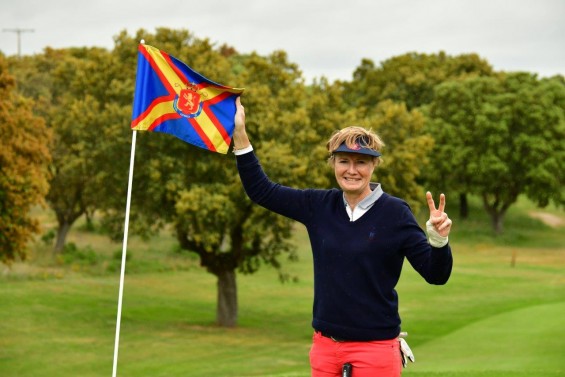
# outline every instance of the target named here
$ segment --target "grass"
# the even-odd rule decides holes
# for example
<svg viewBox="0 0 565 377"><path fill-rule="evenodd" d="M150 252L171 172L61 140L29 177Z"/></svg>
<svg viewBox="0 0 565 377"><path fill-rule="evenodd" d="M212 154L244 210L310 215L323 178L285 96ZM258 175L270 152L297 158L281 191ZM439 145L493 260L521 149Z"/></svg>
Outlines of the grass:
<svg viewBox="0 0 565 377"><path fill-rule="evenodd" d="M499 237L490 234L487 217L473 215L473 220L456 222L452 239L455 256L454 272L449 283L441 287L428 286L407 264L398 287L403 327L417 359L402 375L420 377L565 376L565 242L564 228L553 229L527 216L532 204L522 200L507 216L506 235ZM284 264L288 273L298 277L297 281L281 284L273 268L265 267L254 275L238 275L239 305L239 328L225 329L214 326L215 308L215 278L203 270L193 256L178 253L174 238L166 235L147 241L131 237L128 247L118 366L118 376L191 376L246 377L259 376L296 377L309 376L308 353L311 335L312 266L305 232L299 227L295 239L299 248L300 262ZM34 245L31 262L16 264L0 276L0 377L109 376L112 372L118 289L121 245L109 242L104 236L78 228L71 233L70 241L76 245L75 255L64 260L51 258L46 246L39 241ZM78 254L88 254L89 248L95 251L95 260L81 259Z"/></svg>
<svg viewBox="0 0 565 377"><path fill-rule="evenodd" d="M555 314L560 313L565 314L565 302L536 305L494 315L470 324L452 332L448 336L438 337L420 348L419 357L423 360L432 360L438 355L446 355L449 351L449 358L441 363L423 363L414 365L414 371L457 371L480 370L521 372L526 370L551 373L559 371L565 372L565 363L563 359L563 340L565 336L565 330L562 317ZM492 360L494 354L497 360ZM538 352L543 349L543 353Z"/></svg>

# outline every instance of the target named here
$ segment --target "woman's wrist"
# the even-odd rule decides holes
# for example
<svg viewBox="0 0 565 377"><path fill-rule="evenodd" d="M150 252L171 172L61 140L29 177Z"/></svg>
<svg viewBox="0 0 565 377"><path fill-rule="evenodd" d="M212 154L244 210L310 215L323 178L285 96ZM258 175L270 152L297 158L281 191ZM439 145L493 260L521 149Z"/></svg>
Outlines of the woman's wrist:
<svg viewBox="0 0 565 377"><path fill-rule="evenodd" d="M234 150L239 150L244 149L250 146L251 144L247 135L245 131L241 131L236 129L232 137L233 141Z"/></svg>

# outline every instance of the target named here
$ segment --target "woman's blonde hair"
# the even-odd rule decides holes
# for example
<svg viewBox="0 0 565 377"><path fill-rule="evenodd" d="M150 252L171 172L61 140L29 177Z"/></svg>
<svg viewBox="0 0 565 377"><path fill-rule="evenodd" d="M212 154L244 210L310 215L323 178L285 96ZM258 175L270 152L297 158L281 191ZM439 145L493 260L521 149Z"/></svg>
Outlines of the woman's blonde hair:
<svg viewBox="0 0 565 377"><path fill-rule="evenodd" d="M336 131L330 138L326 146L329 153L329 161L331 162L334 156L334 152L338 147L344 143L350 148L354 148L358 142L363 147L371 149L375 151L380 152L385 145L379 136L371 130L368 130L362 127L356 126L350 126L343 129ZM380 162L380 157L372 157L376 163Z"/></svg>

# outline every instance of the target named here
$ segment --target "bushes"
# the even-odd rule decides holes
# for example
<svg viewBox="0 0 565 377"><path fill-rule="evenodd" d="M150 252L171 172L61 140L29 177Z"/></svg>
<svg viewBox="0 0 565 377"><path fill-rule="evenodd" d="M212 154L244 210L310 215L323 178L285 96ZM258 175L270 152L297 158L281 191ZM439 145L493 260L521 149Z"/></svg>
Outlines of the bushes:
<svg viewBox="0 0 565 377"><path fill-rule="evenodd" d="M65 265L78 266L93 266L99 263L100 257L92 248L92 247L88 245L80 249L74 242L68 242L65 246L61 254L57 257L57 261L61 264Z"/></svg>

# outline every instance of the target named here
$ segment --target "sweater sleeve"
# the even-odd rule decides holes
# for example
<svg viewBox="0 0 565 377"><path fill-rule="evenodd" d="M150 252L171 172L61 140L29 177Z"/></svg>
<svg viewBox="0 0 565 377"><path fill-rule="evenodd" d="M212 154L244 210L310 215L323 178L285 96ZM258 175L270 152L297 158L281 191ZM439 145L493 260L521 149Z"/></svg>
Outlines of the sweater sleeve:
<svg viewBox="0 0 565 377"><path fill-rule="evenodd" d="M303 223L307 222L308 207L308 190L295 189L273 182L268 178L254 153L248 153L236 156L238 170L245 192L251 200L267 209L279 214Z"/></svg>
<svg viewBox="0 0 565 377"><path fill-rule="evenodd" d="M403 249L406 257L414 269L430 284L441 285L447 283L452 271L453 260L451 250L449 243L442 247L438 248L431 246L428 241L425 233L418 224L414 216L406 204L404 216L403 226L405 234Z"/></svg>

